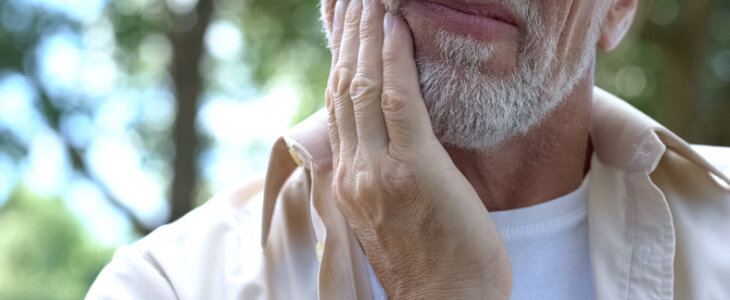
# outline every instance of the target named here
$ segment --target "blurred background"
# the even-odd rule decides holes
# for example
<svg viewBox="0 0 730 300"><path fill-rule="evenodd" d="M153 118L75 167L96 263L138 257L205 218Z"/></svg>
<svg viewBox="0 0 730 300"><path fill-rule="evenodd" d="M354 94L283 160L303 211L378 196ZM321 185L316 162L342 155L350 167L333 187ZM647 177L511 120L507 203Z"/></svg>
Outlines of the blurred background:
<svg viewBox="0 0 730 300"><path fill-rule="evenodd" d="M162 224L170 223L207 200L214 192L265 171L269 148L278 135L321 107L330 62L319 23L318 0L0 0L0 299L80 299L119 245L131 243ZM616 51L598 56L596 84L618 95L691 142L730 146L730 0L643 0L632 32Z"/></svg>

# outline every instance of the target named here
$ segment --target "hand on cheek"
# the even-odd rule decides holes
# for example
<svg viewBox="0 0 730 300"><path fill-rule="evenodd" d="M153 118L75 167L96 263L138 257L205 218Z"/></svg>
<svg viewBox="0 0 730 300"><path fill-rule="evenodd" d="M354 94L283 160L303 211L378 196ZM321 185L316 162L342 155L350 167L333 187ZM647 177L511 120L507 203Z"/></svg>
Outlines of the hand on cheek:
<svg viewBox="0 0 730 300"><path fill-rule="evenodd" d="M325 96L332 126L338 131L330 137L337 141L335 162L337 166L337 159L352 157L356 151L389 147L395 156L405 158L405 152L409 146L424 140L434 143L438 143L433 134L427 112L421 97L417 70L413 54L413 41L407 24L402 18L385 12L382 3L377 0L340 0L336 2L333 20L332 45L333 58L328 88Z"/></svg>
<svg viewBox="0 0 730 300"><path fill-rule="evenodd" d="M473 188L455 166L433 133L426 108L421 96L417 70L413 55L413 41L407 24L402 18L387 14L379 0L341 0L336 3L333 30L333 61L326 96L329 119L328 123L334 168L333 188L336 204L360 242L388 296L410 298L447 296L451 298L503 298L511 289L511 269L504 245L487 212Z"/></svg>

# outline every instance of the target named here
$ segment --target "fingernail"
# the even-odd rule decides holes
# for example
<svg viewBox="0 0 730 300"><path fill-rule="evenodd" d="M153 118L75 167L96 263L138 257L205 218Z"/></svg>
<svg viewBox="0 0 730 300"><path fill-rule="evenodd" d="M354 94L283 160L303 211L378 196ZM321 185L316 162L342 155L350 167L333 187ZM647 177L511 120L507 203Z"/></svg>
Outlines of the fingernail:
<svg viewBox="0 0 730 300"><path fill-rule="evenodd" d="M384 22L384 34L388 35L389 34L393 31L395 21L395 17L389 12L388 11L385 15Z"/></svg>

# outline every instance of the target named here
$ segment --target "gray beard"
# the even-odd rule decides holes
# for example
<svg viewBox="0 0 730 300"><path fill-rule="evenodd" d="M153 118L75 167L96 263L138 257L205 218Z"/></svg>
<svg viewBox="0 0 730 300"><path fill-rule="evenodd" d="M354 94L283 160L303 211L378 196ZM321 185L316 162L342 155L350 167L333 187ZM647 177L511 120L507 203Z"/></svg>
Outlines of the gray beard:
<svg viewBox="0 0 730 300"><path fill-rule="evenodd" d="M438 59L421 58L416 50L416 58L422 95L429 114L434 132L442 143L455 147L470 150L489 150L516 136L523 135L546 118L569 94L590 66L600 32L601 23L613 1L598 0L599 7L594 10L587 38L572 60L559 62L556 58L557 44L560 34L559 29L550 30L538 15L537 0L495 0L512 9L528 26L517 60L517 68L512 74L505 76L496 76L483 73L484 65L493 55L493 49L489 44L443 31L436 34L440 55ZM403 6L407 0L381 0L388 12L403 16Z"/></svg>
<svg viewBox="0 0 730 300"><path fill-rule="evenodd" d="M525 133L534 125L540 123L569 92L578 80L581 73L577 69L587 67L587 58L570 72L565 72L556 78L549 80L548 75L554 51L545 51L538 59L526 58L524 51L520 56L516 72L507 76L491 76L480 71L481 65L489 59L493 52L490 46L467 38L440 31L437 35L437 41L441 52L441 58L435 62L422 59L417 59L422 94L436 135L442 143L464 149L485 149L492 148L511 138ZM548 45L550 49L556 46Z"/></svg>
<svg viewBox="0 0 730 300"><path fill-rule="evenodd" d="M437 33L436 38L440 53L439 59L420 58L416 52L416 58L422 94L436 135L443 144L469 150L486 150L496 147L511 138L522 135L545 119L571 92L590 66L597 40L600 34L600 17L595 16L589 30L589 36L571 61L556 61L559 33L550 31L543 23L535 9L527 9L535 4L529 0L517 1L501 1L513 8L529 25L525 43L520 50L515 71L507 76L496 76L483 73L484 65L492 56L494 52L491 45L466 37L443 31ZM523 2L518 5L514 2Z"/></svg>

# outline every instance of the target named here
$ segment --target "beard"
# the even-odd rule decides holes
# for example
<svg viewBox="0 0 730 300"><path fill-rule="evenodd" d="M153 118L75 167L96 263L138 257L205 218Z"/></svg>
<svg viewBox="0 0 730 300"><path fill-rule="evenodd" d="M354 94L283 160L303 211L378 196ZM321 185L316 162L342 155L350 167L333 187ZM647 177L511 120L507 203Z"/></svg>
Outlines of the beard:
<svg viewBox="0 0 730 300"><path fill-rule="evenodd" d="M496 49L488 43L444 31L436 32L436 43L439 53L438 59L421 56L416 48L416 58L422 95L429 114L434 132L442 144L467 150L489 150L514 137L523 135L546 118L571 92L590 66L597 40L600 34L600 23L591 24L585 41L574 55L567 57L569 61L557 61L559 31L547 27L539 15L538 2L529 0L504 0L499 2L512 10L527 26L518 54L514 71L507 74L497 75L485 72L488 68L487 62L495 55ZM384 0L385 8L392 13L402 15L402 0ZM595 15L592 20L603 20Z"/></svg>

